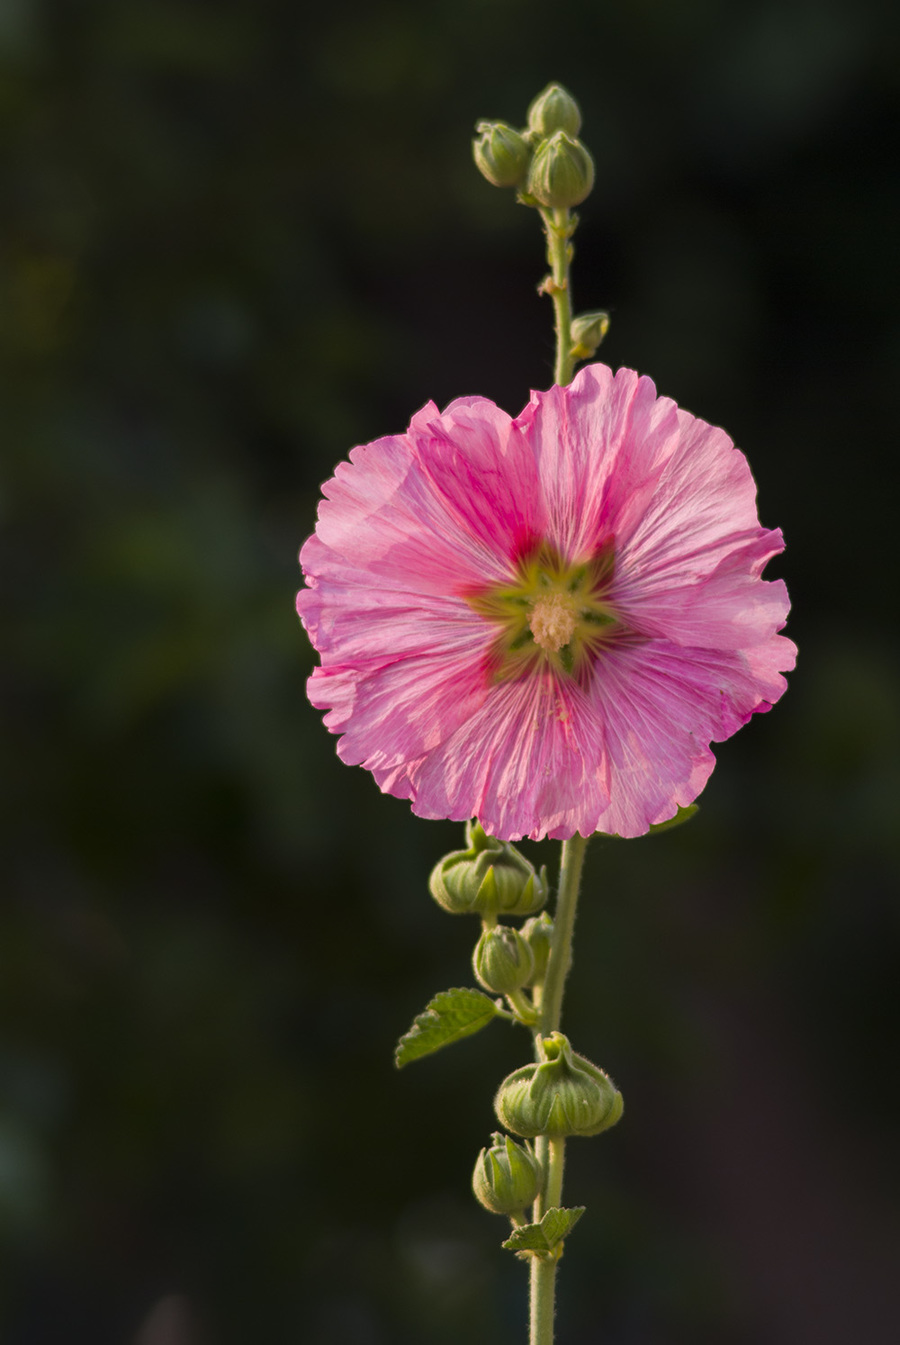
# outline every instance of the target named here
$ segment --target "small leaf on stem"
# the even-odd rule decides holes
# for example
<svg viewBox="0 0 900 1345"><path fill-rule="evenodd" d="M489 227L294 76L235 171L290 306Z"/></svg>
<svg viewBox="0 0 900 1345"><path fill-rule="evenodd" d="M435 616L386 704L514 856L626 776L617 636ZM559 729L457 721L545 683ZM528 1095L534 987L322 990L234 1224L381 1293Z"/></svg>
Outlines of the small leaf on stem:
<svg viewBox="0 0 900 1345"><path fill-rule="evenodd" d="M399 1068L479 1031L493 1018L502 1014L495 1001L480 991L468 988L456 988L438 994L429 1003L424 1011L416 1017L412 1026L399 1041L395 1053L395 1063Z"/></svg>
<svg viewBox="0 0 900 1345"><path fill-rule="evenodd" d="M585 1207L561 1208L554 1208L547 1210L539 1224L528 1224L514 1229L510 1237L502 1244L504 1248L518 1252L527 1251L542 1253L551 1253L573 1228L585 1211Z"/></svg>

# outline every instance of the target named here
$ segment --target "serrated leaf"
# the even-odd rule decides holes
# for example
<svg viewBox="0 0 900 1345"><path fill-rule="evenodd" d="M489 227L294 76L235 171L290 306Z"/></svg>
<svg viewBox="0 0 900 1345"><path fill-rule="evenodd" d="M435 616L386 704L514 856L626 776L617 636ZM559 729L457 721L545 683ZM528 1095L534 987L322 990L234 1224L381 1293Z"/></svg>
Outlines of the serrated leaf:
<svg viewBox="0 0 900 1345"><path fill-rule="evenodd" d="M546 1253L553 1251L572 1229L585 1211L585 1207L577 1207L569 1209L553 1207L546 1212L540 1223L524 1225L513 1230L511 1236L502 1244L504 1248L515 1251L532 1251Z"/></svg>
<svg viewBox="0 0 900 1345"><path fill-rule="evenodd" d="M650 835L658 834L672 829L681 825L692 818L699 810L699 804L692 804L685 807L679 807L675 815L670 819L661 823L652 825L649 830Z"/></svg>
<svg viewBox="0 0 900 1345"><path fill-rule="evenodd" d="M395 1053L395 1064L399 1068L479 1031L499 1013L496 1003L482 992L471 988L456 988L438 994L429 1003L424 1011L416 1017L412 1026L399 1041Z"/></svg>
<svg viewBox="0 0 900 1345"><path fill-rule="evenodd" d="M527 1224L514 1229L509 1238L501 1244L504 1248L514 1251L533 1251L546 1252L550 1250L540 1224Z"/></svg>
<svg viewBox="0 0 900 1345"><path fill-rule="evenodd" d="M540 1226L550 1247L554 1247L566 1237L584 1213L586 1207L562 1208L553 1207L545 1212Z"/></svg>

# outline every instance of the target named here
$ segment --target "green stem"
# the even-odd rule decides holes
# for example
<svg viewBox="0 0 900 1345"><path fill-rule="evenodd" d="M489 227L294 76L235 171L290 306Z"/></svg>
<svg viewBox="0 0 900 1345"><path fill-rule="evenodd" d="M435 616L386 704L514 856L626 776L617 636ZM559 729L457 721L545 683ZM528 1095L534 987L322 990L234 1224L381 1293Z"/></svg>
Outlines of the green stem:
<svg viewBox="0 0 900 1345"><path fill-rule="evenodd" d="M533 1001L521 990L507 992L506 997L513 1009L519 1021L530 1026L536 1024L538 1020L538 1013Z"/></svg>
<svg viewBox="0 0 900 1345"><path fill-rule="evenodd" d="M555 1283L557 1264L557 1259L531 1255L530 1303L530 1326L529 1345L552 1345L555 1307Z"/></svg>
<svg viewBox="0 0 900 1345"><path fill-rule="evenodd" d="M554 920L554 930L542 994L539 1030L544 1037L560 1027L564 987L572 959L572 940L583 865L588 839L576 834L572 839L563 842L559 889Z"/></svg>
<svg viewBox="0 0 900 1345"><path fill-rule="evenodd" d="M565 1154L565 1139L561 1137L549 1139L549 1149L547 1175L544 1197L546 1209L560 1207L562 1196L562 1188Z"/></svg>
<svg viewBox="0 0 900 1345"><path fill-rule="evenodd" d="M586 838L577 835L563 844L559 887L550 955L543 985L539 1031L545 1036L559 1028L565 982L572 960L572 944L578 896L587 844ZM532 1256L530 1276L530 1345L553 1345L554 1334L555 1290L557 1259ZM541 1136L537 1139L536 1152L545 1174L544 1187L533 1207L533 1220L538 1223L547 1210L561 1205L566 1139Z"/></svg>
<svg viewBox="0 0 900 1345"><path fill-rule="evenodd" d="M552 1345L554 1335L555 1285L558 1256L546 1257L532 1256L530 1280L530 1332L529 1345ZM565 1140L561 1138L551 1139L542 1136L538 1143L544 1150L546 1179L543 1197L539 1202L542 1213L551 1208L559 1207L561 1203L565 1148Z"/></svg>
<svg viewBox="0 0 900 1345"><path fill-rule="evenodd" d="M554 380L558 386L565 386L571 381L574 369L571 332L572 309L569 270L572 253L570 239L575 225L568 209L541 209L540 213L543 221L547 243L547 256L551 269L551 274L543 287L551 296L554 307L556 338L556 356Z"/></svg>

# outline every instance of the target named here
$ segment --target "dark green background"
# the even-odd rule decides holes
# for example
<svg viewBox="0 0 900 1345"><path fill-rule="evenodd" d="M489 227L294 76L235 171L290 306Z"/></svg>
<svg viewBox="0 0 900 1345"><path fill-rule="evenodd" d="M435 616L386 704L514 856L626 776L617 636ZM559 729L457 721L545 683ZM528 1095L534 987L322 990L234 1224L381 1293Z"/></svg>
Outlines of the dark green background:
<svg viewBox="0 0 900 1345"><path fill-rule="evenodd" d="M462 828L418 821L359 770L345 769L303 690L313 656L293 616L297 547L313 525L318 486L353 444L403 429L421 403L481 392L514 413L551 378L552 338L537 219L475 174L468 144L477 118L523 119L529 98L554 77L579 96L598 177L577 238L576 300L614 313L604 358L652 374L660 391L733 434L757 473L762 522L784 527L789 549L771 570L788 580L801 659L784 702L724 746L697 820L670 836L592 848L566 1020L578 1048L611 1071L626 1095L626 1121L598 1141L572 1143L567 1196L589 1206L561 1267L560 1345L886 1345L896 1339L898 926L897 429L897 51L878 0L643 0L551 6L525 0L353 1L302 16L290 0L6 0L0 8L4 655L0 664L5 715L0 999L0 1339L13 1345L119 1345L165 1293L187 1295L204 1341L318 1345L512 1345L525 1339L524 1269L498 1247L504 1226L468 1198L469 1169L492 1128L491 1090L528 1044L503 1026L397 1076L392 1043L433 991L465 981L473 928L438 911L425 892L428 870Z"/></svg>

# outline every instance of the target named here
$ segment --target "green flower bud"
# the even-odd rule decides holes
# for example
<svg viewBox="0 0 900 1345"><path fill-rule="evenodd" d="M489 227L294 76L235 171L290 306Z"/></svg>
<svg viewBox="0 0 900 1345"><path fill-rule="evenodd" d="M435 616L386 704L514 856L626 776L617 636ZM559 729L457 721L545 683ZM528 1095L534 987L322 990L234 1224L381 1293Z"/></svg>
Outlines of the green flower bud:
<svg viewBox="0 0 900 1345"><path fill-rule="evenodd" d="M510 926L498 924L484 930L476 946L473 956L473 966L477 980L487 990L497 994L508 994L523 987L531 980L534 969L534 955L528 943L517 930Z"/></svg>
<svg viewBox="0 0 900 1345"><path fill-rule="evenodd" d="M555 1032L545 1039L537 1037L542 1062L523 1067L509 1075L500 1086L494 1104L498 1119L508 1129L521 1136L532 1137L542 1135L557 1138L575 1135L592 1136L612 1126L620 1119L623 1109L622 1097L606 1074L584 1058L574 1053L565 1035Z"/></svg>
<svg viewBox="0 0 900 1345"><path fill-rule="evenodd" d="M545 906L549 891L545 866L537 875L533 866L510 844L488 837L476 821L467 824L468 849L450 853L436 865L428 881L431 894L442 907L452 913L473 913L494 920L498 914L531 915Z"/></svg>
<svg viewBox="0 0 900 1345"><path fill-rule="evenodd" d="M560 129L569 136L576 137L582 123L581 112L574 98L560 85L551 82L533 101L528 110L528 130L536 139L547 139Z"/></svg>
<svg viewBox="0 0 900 1345"><path fill-rule="evenodd" d="M542 1183L542 1171L531 1144L518 1145L508 1136L495 1131L491 1149L481 1149L473 1174L472 1184L475 1197L486 1209L498 1214L517 1215L522 1213L536 1198Z"/></svg>
<svg viewBox="0 0 900 1345"><path fill-rule="evenodd" d="M584 313L575 318L571 324L572 353L576 359L587 359L593 356L605 337L609 327L609 314L599 310Z"/></svg>
<svg viewBox="0 0 900 1345"><path fill-rule="evenodd" d="M594 181L594 166L590 154L581 142L571 138L563 131L556 131L550 139L543 142L536 149L529 169L526 192L540 204L548 208L563 209L580 204L590 192Z"/></svg>
<svg viewBox="0 0 900 1345"><path fill-rule="evenodd" d="M502 122L480 121L477 126L478 138L473 141L473 156L477 167L484 177L496 187L516 187L525 177L530 157L530 149L522 134Z"/></svg>
<svg viewBox="0 0 900 1345"><path fill-rule="evenodd" d="M534 958L534 968L530 984L539 984L543 982L551 949L554 928L553 921L546 911L540 915L527 920L521 930L522 936L527 940Z"/></svg>

